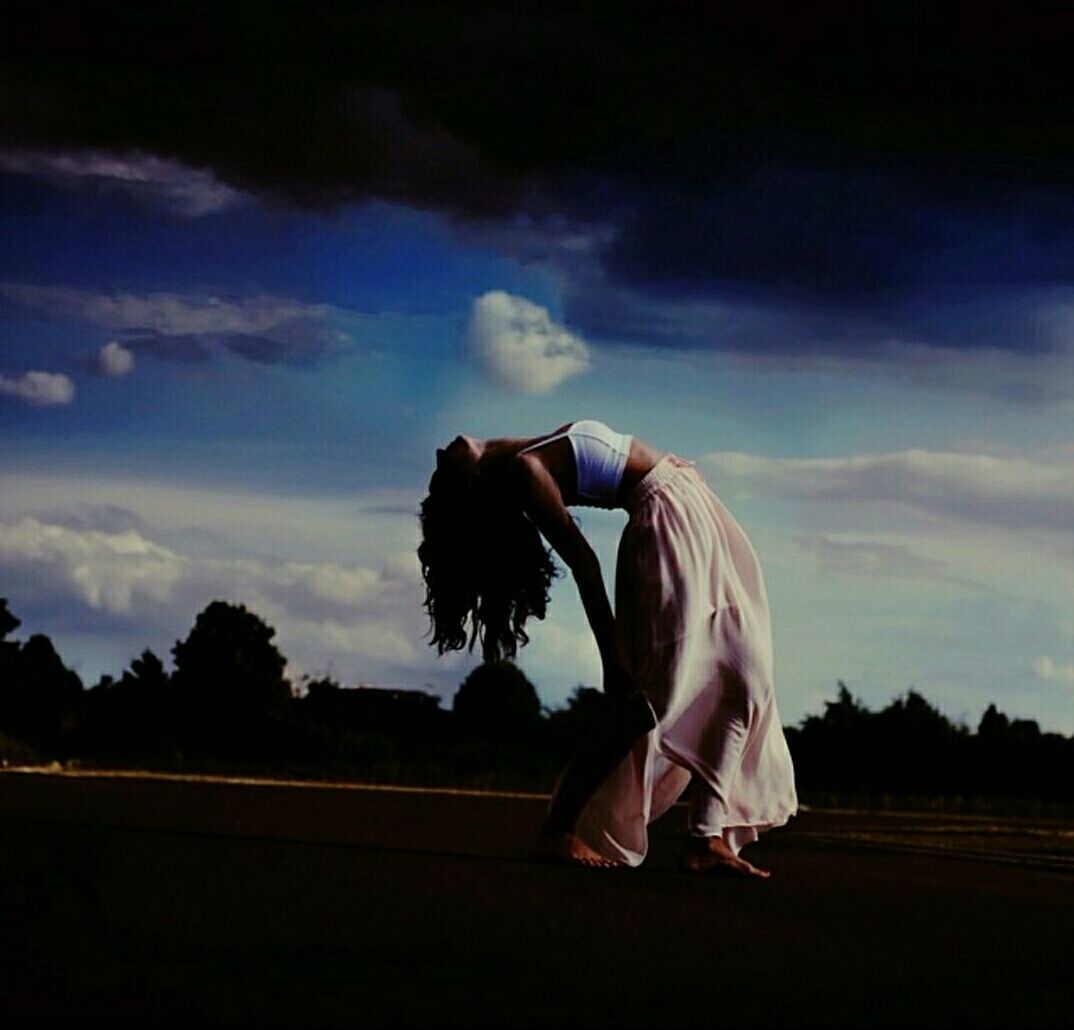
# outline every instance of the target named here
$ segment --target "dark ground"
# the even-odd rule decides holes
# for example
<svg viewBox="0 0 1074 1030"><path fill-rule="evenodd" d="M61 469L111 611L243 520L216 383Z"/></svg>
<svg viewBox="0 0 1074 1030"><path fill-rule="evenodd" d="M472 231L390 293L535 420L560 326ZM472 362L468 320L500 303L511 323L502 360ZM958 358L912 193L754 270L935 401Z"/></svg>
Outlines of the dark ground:
<svg viewBox="0 0 1074 1030"><path fill-rule="evenodd" d="M1072 828L1058 824L1012 825L947 816L806 812L744 853L774 873L768 882L693 877L676 871L681 808L654 825L650 857L641 869L605 871L533 865L524 854L546 804L541 798L149 779L0 774L0 1025L349 1025L380 1024L725 1025L974 1024L1065 1025L1074 1005L1070 939L1074 923Z"/></svg>

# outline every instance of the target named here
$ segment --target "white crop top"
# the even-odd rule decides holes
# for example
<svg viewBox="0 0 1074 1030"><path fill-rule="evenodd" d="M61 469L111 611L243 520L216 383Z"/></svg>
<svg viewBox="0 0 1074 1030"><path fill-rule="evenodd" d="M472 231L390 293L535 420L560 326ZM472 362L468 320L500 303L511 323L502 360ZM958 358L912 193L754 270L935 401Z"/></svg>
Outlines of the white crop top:
<svg viewBox="0 0 1074 1030"><path fill-rule="evenodd" d="M520 454L566 436L572 445L577 475L576 491L581 505L594 507L611 508L615 506L615 499L630 452L632 436L615 432L602 422L595 420L581 420L573 423L565 430L524 448Z"/></svg>

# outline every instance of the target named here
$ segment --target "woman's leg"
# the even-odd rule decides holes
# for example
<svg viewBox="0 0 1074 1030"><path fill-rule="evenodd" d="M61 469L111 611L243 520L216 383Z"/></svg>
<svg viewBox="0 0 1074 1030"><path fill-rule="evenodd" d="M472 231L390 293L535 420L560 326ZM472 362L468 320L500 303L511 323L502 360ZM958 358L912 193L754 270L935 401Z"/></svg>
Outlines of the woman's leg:
<svg viewBox="0 0 1074 1030"><path fill-rule="evenodd" d="M626 756L637 740L649 732L656 724L652 708L644 695L639 692L632 695L615 710L609 719L579 750L570 761L559 779L538 839L537 850L540 855L590 865L614 865L618 863L600 856L577 838L575 830L584 808L595 792Z"/></svg>
<svg viewBox="0 0 1074 1030"><path fill-rule="evenodd" d="M689 830L681 865L692 872L713 872L764 878L768 878L770 873L739 857L726 838L723 822L725 810L724 802L706 781L695 775L691 788L693 792L689 812Z"/></svg>

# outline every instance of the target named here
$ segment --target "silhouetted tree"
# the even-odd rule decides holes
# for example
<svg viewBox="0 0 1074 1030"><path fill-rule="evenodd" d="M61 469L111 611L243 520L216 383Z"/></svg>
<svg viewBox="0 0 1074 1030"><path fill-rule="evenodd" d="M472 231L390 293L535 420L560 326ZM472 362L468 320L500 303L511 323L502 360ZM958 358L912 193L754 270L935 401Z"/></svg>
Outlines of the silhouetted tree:
<svg viewBox="0 0 1074 1030"><path fill-rule="evenodd" d="M983 714L978 726L977 734L980 739L990 741L1005 738L1009 725L1009 720L1007 716L997 710L996 706L992 702Z"/></svg>
<svg viewBox="0 0 1074 1030"><path fill-rule="evenodd" d="M535 731L541 720L541 706L535 687L512 661L499 660L478 665L463 681L453 699L453 711L461 724L481 737L522 737Z"/></svg>
<svg viewBox="0 0 1074 1030"><path fill-rule="evenodd" d="M865 722L873 715L863 703L852 695L845 682L839 679L837 699L833 702L824 702L825 711L823 722L834 730L849 733L857 733Z"/></svg>
<svg viewBox="0 0 1074 1030"><path fill-rule="evenodd" d="M369 686L342 687L328 676L308 682L306 697L298 703L306 718L358 732L381 732L402 736L426 736L442 728L446 714L440 709L440 697L424 691L373 687Z"/></svg>
<svg viewBox="0 0 1074 1030"><path fill-rule="evenodd" d="M787 735L797 769L799 781L809 786L826 790L847 789L844 785L854 784L861 789L869 772L866 759L868 752L867 731L873 715L861 702L853 697L846 684L839 680L837 700L824 703L825 710L823 716L809 715L803 720L800 730Z"/></svg>
<svg viewBox="0 0 1074 1030"><path fill-rule="evenodd" d="M49 638L43 634L34 634L23 644L0 640L0 730L35 746L44 754L55 755L61 753L64 740L74 726L83 685L77 674L65 666ZM21 623L8 609L6 599L0 602L0 639L16 629Z"/></svg>
<svg viewBox="0 0 1074 1030"><path fill-rule="evenodd" d="M177 671L170 677L154 652L144 649L118 680L106 673L89 692L60 658L48 637L37 633L24 643L7 639L21 624L0 597L0 759L22 762L70 755L141 763L176 758L179 746L206 757L255 761L258 767L305 769L391 781L503 786L547 784L561 761L607 718L615 703L597 689L578 686L563 707L543 713L535 688L511 660L480 664L460 685L449 713L433 693L370 687L345 688L327 676L309 682L306 697L295 697L283 672L286 662L272 641L275 631L243 606L215 600L199 614L187 638L172 647ZM859 801L886 795L1000 798L1074 802L1074 738L1043 731L1034 719L1010 718L990 703L974 733L951 721L914 689L873 713L839 680L836 699L824 702L823 715L807 715L798 727L785 727L801 789Z"/></svg>
<svg viewBox="0 0 1074 1030"><path fill-rule="evenodd" d="M124 677L152 692L163 692L169 684L169 677L160 658L150 649L144 649L140 657L132 660L129 672L124 672Z"/></svg>
<svg viewBox="0 0 1074 1030"><path fill-rule="evenodd" d="M18 659L19 645L16 641L6 641L7 635L14 632L22 622L8 610L8 600L0 597L0 730L5 727L5 703L6 693L15 676L16 664Z"/></svg>
<svg viewBox="0 0 1074 1030"><path fill-rule="evenodd" d="M7 598L0 598L0 642L2 642L7 635L15 631L22 622L9 611Z"/></svg>
<svg viewBox="0 0 1074 1030"><path fill-rule="evenodd" d="M1013 719L1010 724L1010 733L1013 739L1023 744L1032 745L1039 741L1041 734L1039 724L1033 719Z"/></svg>
<svg viewBox="0 0 1074 1030"><path fill-rule="evenodd" d="M876 715L869 738L874 763L879 762L885 770L882 790L927 795L949 792L962 777L956 761L956 739L958 732L949 720L919 693L911 689L903 698L898 698Z"/></svg>
<svg viewBox="0 0 1074 1030"><path fill-rule="evenodd" d="M195 624L185 641L177 641L172 650L175 662L174 687L183 712L185 737L195 749L240 753L261 749L272 718L280 715L292 695L289 681L282 675L287 661L271 641L276 631L244 606L217 600L210 603L196 618Z"/></svg>
<svg viewBox="0 0 1074 1030"><path fill-rule="evenodd" d="M79 749L96 757L145 758L174 756L177 750L178 714L169 677L159 657L146 648L118 681L106 673L85 695Z"/></svg>

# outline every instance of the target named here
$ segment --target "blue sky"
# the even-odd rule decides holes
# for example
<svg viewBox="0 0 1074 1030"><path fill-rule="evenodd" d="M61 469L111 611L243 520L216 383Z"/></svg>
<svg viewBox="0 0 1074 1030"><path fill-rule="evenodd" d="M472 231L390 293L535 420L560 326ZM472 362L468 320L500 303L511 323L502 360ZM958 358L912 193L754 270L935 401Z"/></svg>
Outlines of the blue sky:
<svg viewBox="0 0 1074 1030"><path fill-rule="evenodd" d="M491 119L502 100L470 82L472 110L412 89L398 68L353 83L299 64L300 84L345 98L351 142L297 164L237 146L226 100L217 123L193 133L179 93L75 130L79 104L62 65L49 65L53 115L15 114L0 135L0 586L27 634L46 631L86 684L120 671L147 645L164 658L214 597L245 603L272 624L294 675L330 673L342 681L432 689L448 699L475 659L437 656L425 643L415 517L437 448L456 434L533 436L575 418L595 418L694 460L745 528L762 559L772 608L778 696L785 723L819 710L840 678L873 707L912 688L973 726L987 704L1074 733L1074 361L1070 183L1043 159L1013 164L1001 190L967 129L953 158L942 151L943 103L917 94L922 131L881 160L863 137L834 140L806 116L728 141L727 112L703 109L669 141L650 103L651 124L616 119L610 99L634 95L628 73L594 81L609 131L594 135L576 111L577 137L534 116L529 145ZM550 706L599 678L599 663L572 581L563 577L519 662ZM581 525L601 557L610 594L622 513L580 509ZM311 146L333 125L291 126L279 94L265 86L263 119ZM841 101L846 125L867 124L858 95ZM39 88L42 74L30 56L16 70ZM103 56L89 95L111 82ZM771 89L803 81L774 69Z"/></svg>

